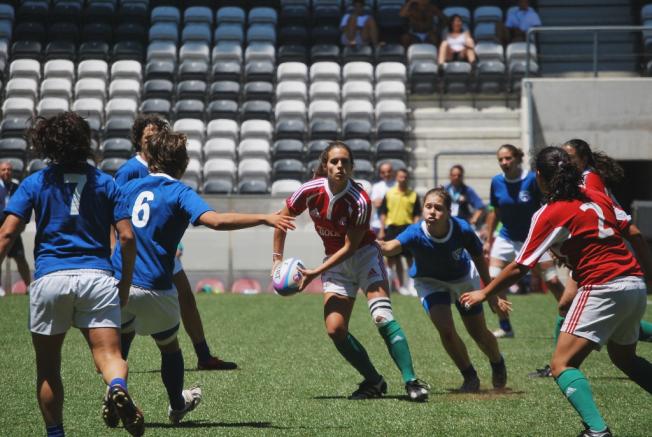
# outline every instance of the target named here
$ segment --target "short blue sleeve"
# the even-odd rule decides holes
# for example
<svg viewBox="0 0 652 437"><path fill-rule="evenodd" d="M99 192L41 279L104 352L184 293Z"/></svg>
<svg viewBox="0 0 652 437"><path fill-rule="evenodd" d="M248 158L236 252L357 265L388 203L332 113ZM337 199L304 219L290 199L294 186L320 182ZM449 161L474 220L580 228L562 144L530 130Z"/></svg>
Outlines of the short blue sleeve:
<svg viewBox="0 0 652 437"><path fill-rule="evenodd" d="M495 177L494 177L491 182L490 191L490 205L495 208L499 207L499 203L496 194L496 189L495 185L496 181Z"/></svg>
<svg viewBox="0 0 652 437"><path fill-rule="evenodd" d="M195 192L190 188L180 183L181 189L178 198L180 207L188 216L190 221L193 225L197 225L197 221L202 214L209 211L213 211L213 209Z"/></svg>
<svg viewBox="0 0 652 437"><path fill-rule="evenodd" d="M26 223L30 221L33 205L34 198L32 189L33 185L31 177L24 180L19 186L16 192L11 197L8 205L5 209L5 214L11 214L15 215L21 219Z"/></svg>
<svg viewBox="0 0 652 437"><path fill-rule="evenodd" d="M107 193L109 198L114 206L113 211L113 216L114 224L121 220L130 218L131 215L128 208L126 196L122 192L114 180L109 180L107 188Z"/></svg>
<svg viewBox="0 0 652 437"><path fill-rule="evenodd" d="M473 208L477 210L479 209L483 209L485 206L481 199L477 194L471 187L467 187L467 196L470 203L473 207Z"/></svg>
<svg viewBox="0 0 652 437"><path fill-rule="evenodd" d="M477 235L466 221L461 221L457 222L460 223L463 238L464 246L471 256L481 256L483 253L483 246L481 241Z"/></svg>
<svg viewBox="0 0 652 437"><path fill-rule="evenodd" d="M415 229L419 229L420 225L420 221L418 224L408 226L404 231L399 234L396 238L400 243L404 247L408 247L415 242L418 235Z"/></svg>

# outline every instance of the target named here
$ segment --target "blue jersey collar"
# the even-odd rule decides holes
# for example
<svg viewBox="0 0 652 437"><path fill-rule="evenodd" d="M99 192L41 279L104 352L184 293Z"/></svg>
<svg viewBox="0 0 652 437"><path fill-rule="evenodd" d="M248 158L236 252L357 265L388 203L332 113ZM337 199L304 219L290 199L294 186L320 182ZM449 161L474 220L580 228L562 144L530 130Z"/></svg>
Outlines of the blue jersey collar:
<svg viewBox="0 0 652 437"><path fill-rule="evenodd" d="M439 243L446 243L450 238L452 234L453 230L453 222L451 218L449 218L449 229L447 235L442 238L437 238L430 234L427 228L427 225L425 221L421 221L421 229L425 236L426 236L431 240L434 242Z"/></svg>

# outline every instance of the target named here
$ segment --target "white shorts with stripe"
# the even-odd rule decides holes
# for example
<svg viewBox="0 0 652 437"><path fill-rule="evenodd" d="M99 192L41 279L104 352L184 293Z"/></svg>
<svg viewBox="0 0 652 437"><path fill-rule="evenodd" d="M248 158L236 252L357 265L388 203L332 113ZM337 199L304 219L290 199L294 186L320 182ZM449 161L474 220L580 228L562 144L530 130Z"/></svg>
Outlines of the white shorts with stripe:
<svg viewBox="0 0 652 437"><path fill-rule="evenodd" d="M131 331L135 328L136 333L140 335L150 335L160 333L171 329L178 325L180 321L180 310L176 288L172 288L168 290L151 290L132 285L127 305L122 310L122 320L123 332L127 332Z"/></svg>
<svg viewBox="0 0 652 437"><path fill-rule="evenodd" d="M580 288L569 310L561 329L562 332L585 338L601 346L611 341L620 345L630 345L637 342L639 335L639 326L646 309L647 301L647 291L645 283L640 277L629 276L618 278L605 284L595 285L587 285Z"/></svg>
<svg viewBox="0 0 652 437"><path fill-rule="evenodd" d="M359 249L348 259L323 273L321 277L323 284L324 292L355 298L359 288L366 292L369 286L375 283L384 282L387 288L387 279L385 267L380 249L376 243L372 243Z"/></svg>
<svg viewBox="0 0 652 437"><path fill-rule="evenodd" d="M472 262L469 271L465 276L453 281L442 281L434 278L424 277L420 277L414 278L414 285L417 290L418 296L422 301L428 296L433 293L447 293L451 296L451 301L459 300L459 298L463 293L481 289L481 283L479 273Z"/></svg>
<svg viewBox="0 0 652 437"><path fill-rule="evenodd" d="M30 285L29 294L30 303L29 322L29 328L31 332L44 335L55 335L64 333L72 326L79 328L120 328L120 305L117 285L117 281L110 272L102 270L76 269L58 271L47 274L37 279Z"/></svg>
<svg viewBox="0 0 652 437"><path fill-rule="evenodd" d="M522 249L524 242L511 240L498 235L494 241L491 250L490 257L498 259L507 263L509 263L515 260ZM552 258L547 250L539 259L539 263L548 261L552 261Z"/></svg>

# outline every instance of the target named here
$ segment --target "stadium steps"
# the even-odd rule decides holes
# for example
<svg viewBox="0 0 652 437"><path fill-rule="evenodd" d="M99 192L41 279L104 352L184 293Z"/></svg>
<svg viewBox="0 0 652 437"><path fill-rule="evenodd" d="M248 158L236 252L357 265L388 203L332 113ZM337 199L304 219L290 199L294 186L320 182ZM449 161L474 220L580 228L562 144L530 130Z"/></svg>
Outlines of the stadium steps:
<svg viewBox="0 0 652 437"><path fill-rule="evenodd" d="M512 110L504 109L500 111L454 110L443 112L436 108L420 108L413 111L412 116L413 166L416 185L419 191L424 191L437 184L446 184L450 166L454 164L463 164L466 170L466 181L473 186L484 199L488 198L490 179L499 171L493 155L499 146L506 143L511 143L519 146L521 141L521 127L520 110ZM438 181L434 181L434 156L440 153L454 151L465 152L480 151L478 155L446 155L439 158L437 167Z"/></svg>
<svg viewBox="0 0 652 437"><path fill-rule="evenodd" d="M538 0L538 9L542 22L547 26L627 25L635 25L639 23L634 16L631 2L626 0ZM538 40L540 73L545 76L565 76L592 75L593 34L567 33L565 34L540 34ZM638 75L639 68L640 34L625 32L600 34L598 47L599 73L610 73L617 72L621 74Z"/></svg>

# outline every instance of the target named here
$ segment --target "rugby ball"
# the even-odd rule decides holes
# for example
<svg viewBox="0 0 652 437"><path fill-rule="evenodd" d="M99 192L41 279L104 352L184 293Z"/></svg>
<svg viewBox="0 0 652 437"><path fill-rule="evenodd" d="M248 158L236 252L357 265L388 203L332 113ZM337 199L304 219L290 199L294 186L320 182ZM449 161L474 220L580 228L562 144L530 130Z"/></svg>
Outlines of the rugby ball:
<svg viewBox="0 0 652 437"><path fill-rule="evenodd" d="M297 268L304 268L302 261L296 258L289 258L282 261L273 273L272 281L273 287L276 293L282 296L289 296L298 293L302 275Z"/></svg>

